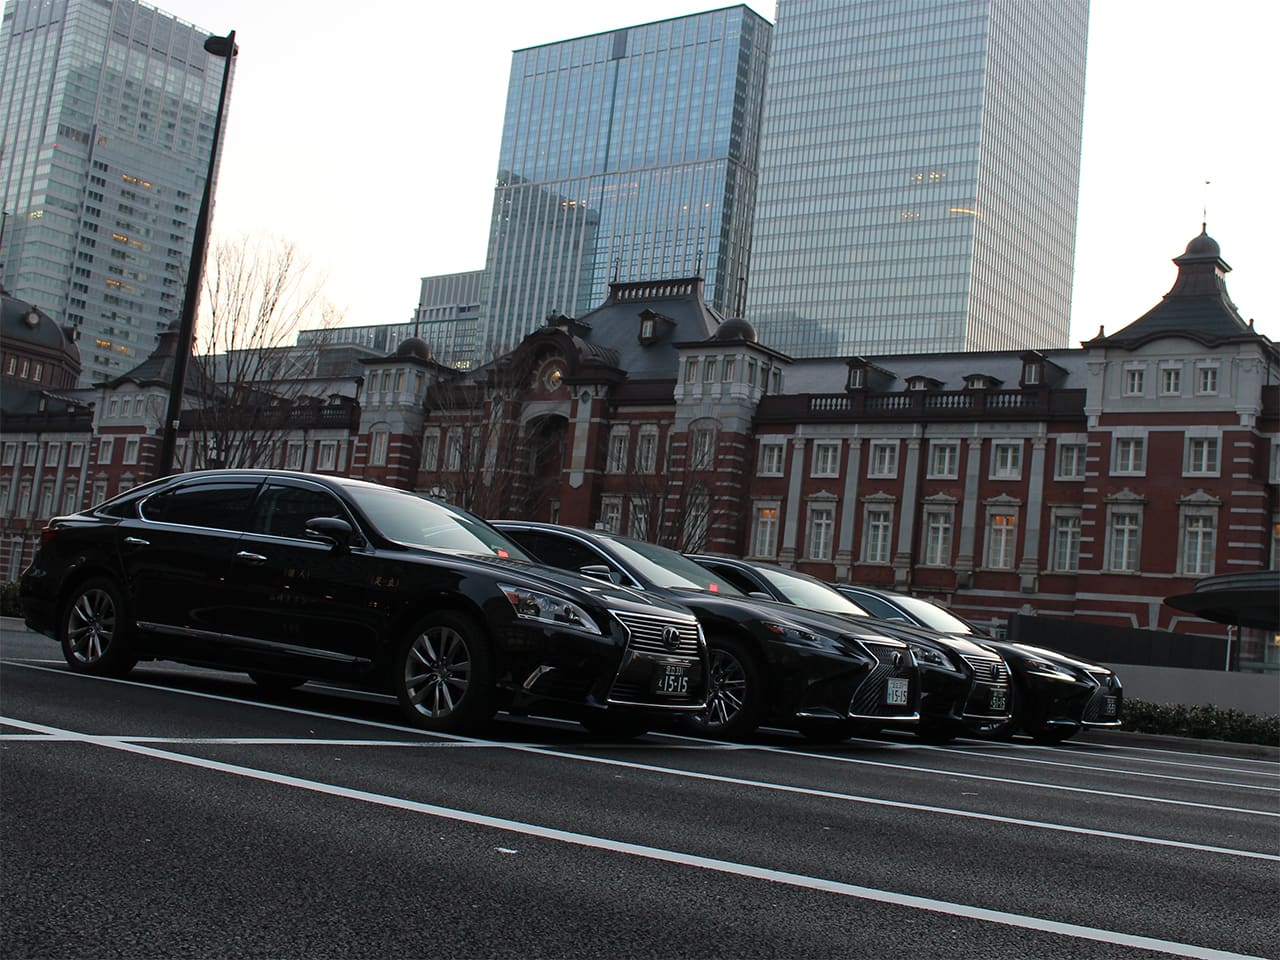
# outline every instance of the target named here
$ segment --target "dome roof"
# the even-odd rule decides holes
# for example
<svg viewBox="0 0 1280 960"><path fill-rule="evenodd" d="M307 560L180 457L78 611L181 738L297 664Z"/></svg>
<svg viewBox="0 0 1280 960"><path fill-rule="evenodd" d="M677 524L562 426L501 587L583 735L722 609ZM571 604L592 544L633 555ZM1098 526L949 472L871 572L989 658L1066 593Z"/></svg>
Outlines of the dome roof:
<svg viewBox="0 0 1280 960"><path fill-rule="evenodd" d="M744 341L750 343L758 342L757 333L753 325L744 319L738 318L727 319L717 327L711 339L717 341Z"/></svg>
<svg viewBox="0 0 1280 960"><path fill-rule="evenodd" d="M80 359L79 350L70 336L55 321L33 304L4 294L0 303L0 337L9 342L37 347L62 353L67 359L79 365Z"/></svg>
<svg viewBox="0 0 1280 960"><path fill-rule="evenodd" d="M395 356L400 357L410 357L426 361L431 359L431 352L427 343L419 337L409 337L398 346Z"/></svg>
<svg viewBox="0 0 1280 960"><path fill-rule="evenodd" d="M1213 238L1209 237L1202 226L1202 232L1188 243L1183 256L1192 257L1207 257L1218 258L1221 254L1219 245Z"/></svg>

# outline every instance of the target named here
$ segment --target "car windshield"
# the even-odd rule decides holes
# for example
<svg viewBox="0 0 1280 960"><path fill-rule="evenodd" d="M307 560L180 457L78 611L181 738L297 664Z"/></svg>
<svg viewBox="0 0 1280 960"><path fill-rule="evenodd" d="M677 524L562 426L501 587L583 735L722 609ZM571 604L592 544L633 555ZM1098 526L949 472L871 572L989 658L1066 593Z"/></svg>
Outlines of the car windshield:
<svg viewBox="0 0 1280 960"><path fill-rule="evenodd" d="M625 563L631 565L641 578L656 586L664 588L687 589L738 597L744 596L740 591L707 569L673 550L646 542L615 537L609 537L608 542Z"/></svg>
<svg viewBox="0 0 1280 960"><path fill-rule="evenodd" d="M974 632L970 624L940 607L926 600L905 595L894 597L895 602L904 608L930 628L940 632L958 634L970 634Z"/></svg>
<svg viewBox="0 0 1280 960"><path fill-rule="evenodd" d="M819 580L781 570L756 568L791 604L818 610L852 616L870 616L867 611L838 591Z"/></svg>
<svg viewBox="0 0 1280 960"><path fill-rule="evenodd" d="M345 489L380 532L389 539L403 544L450 552L494 556L532 562L528 554L503 534L479 519L458 509L437 502L394 490L354 485Z"/></svg>

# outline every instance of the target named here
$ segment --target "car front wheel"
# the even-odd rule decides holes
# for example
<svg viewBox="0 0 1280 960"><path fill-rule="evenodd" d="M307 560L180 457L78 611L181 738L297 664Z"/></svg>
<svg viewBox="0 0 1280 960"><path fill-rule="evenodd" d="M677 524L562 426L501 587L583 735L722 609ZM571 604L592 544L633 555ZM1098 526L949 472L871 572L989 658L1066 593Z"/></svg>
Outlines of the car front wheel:
<svg viewBox="0 0 1280 960"><path fill-rule="evenodd" d="M59 616L59 639L64 657L72 671L101 676L124 676L135 666L138 660L120 588L112 580L105 578L92 578L79 585L70 595Z"/></svg>
<svg viewBox="0 0 1280 960"><path fill-rule="evenodd" d="M761 723L764 711L763 670L757 656L738 640L728 637L717 637L708 639L709 677L708 706L688 719L691 730L702 736L734 740L748 737Z"/></svg>
<svg viewBox="0 0 1280 960"><path fill-rule="evenodd" d="M403 715L412 723L422 728L445 732L454 732L474 729L491 718L496 708L492 656L487 637L474 621L460 613L444 612L420 620L398 646L393 662L393 686Z"/></svg>

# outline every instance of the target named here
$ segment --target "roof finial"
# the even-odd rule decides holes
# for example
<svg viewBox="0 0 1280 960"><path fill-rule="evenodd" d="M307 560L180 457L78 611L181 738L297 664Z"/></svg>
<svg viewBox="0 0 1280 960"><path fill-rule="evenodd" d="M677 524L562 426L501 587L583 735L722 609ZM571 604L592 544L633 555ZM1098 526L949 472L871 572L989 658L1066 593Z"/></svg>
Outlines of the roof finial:
<svg viewBox="0 0 1280 960"><path fill-rule="evenodd" d="M1207 234L1207 203L1209 188L1211 181L1207 180L1204 183L1204 198L1202 206L1202 234Z"/></svg>

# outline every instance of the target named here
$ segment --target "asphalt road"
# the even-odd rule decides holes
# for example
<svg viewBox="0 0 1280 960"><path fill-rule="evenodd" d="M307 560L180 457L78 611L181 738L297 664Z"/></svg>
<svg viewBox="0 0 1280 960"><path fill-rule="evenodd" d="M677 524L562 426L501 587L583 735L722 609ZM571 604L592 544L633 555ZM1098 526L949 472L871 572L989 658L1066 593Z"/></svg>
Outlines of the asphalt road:
<svg viewBox="0 0 1280 960"><path fill-rule="evenodd" d="M308 685L288 695L268 696L241 675L145 663L123 682L68 673L52 640L6 629L0 634L0 957L594 957L1091 958L1280 956L1280 764L1272 757L1184 751L1179 745L1082 739L1057 748L967 741L936 748L903 736L815 748L787 734L764 732L750 745L730 745L658 732L629 743L593 737L573 724L502 716L483 739L430 735L400 724L390 699Z"/></svg>

